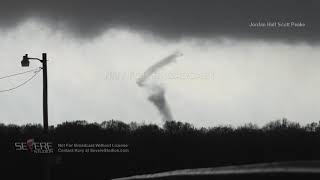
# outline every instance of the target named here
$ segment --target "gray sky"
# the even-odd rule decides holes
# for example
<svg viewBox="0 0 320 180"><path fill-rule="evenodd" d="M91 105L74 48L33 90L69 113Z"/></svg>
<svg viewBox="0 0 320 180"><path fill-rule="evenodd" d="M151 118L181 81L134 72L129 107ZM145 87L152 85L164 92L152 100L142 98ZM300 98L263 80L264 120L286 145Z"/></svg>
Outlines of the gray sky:
<svg viewBox="0 0 320 180"><path fill-rule="evenodd" d="M244 0L240 1L232 0L201 0L200 2L193 0L110 0L30 0L26 1L14 0L1 0L0 15L0 25L4 28L11 28L31 17L40 19L50 25L55 29L63 29L81 38L88 38L99 37L107 29L114 27L122 27L134 29L140 31L147 31L167 39L173 40L194 36L207 38L224 36L243 39L254 39L259 38L271 40L292 41L302 41L315 42L319 41L319 34L320 26L318 22L320 2L316 0L280 0ZM247 27L248 23L258 21L293 21L306 23L307 27L298 29L290 30L283 28L273 29L275 28L254 29Z"/></svg>
<svg viewBox="0 0 320 180"><path fill-rule="evenodd" d="M147 92L136 85L136 78L151 65L166 56L177 50L185 55L176 62L163 69L154 81L165 86L167 99L173 115L176 120L187 122L200 126L211 126L221 124L238 125L251 122L261 125L267 122L284 117L302 124L319 120L320 99L318 93L320 89L319 55L319 26L316 20L319 4L315 1L288 3L284 0L280 5L273 1L261 1L257 3L232 1L204 1L200 3L193 1L170 1L169 5L162 1L107 1L71 1L65 2L48 0L23 2L2 0L3 4L0 8L0 77L5 75L23 71L40 66L37 62L31 62L31 67L27 69L20 67L20 61L25 52L34 57L40 57L42 52L47 52L49 60L49 124L55 124L68 120L84 120L100 122L104 120L117 119L127 122L132 121L161 124L161 118L157 111L147 99ZM0 94L0 122L22 124L30 122L42 123L42 79L41 74L30 83L14 91ZM302 28L250 28L249 23L258 22L301 22L307 25ZM0 81L0 90L14 86L33 74ZM109 77L117 73L121 78Z"/></svg>

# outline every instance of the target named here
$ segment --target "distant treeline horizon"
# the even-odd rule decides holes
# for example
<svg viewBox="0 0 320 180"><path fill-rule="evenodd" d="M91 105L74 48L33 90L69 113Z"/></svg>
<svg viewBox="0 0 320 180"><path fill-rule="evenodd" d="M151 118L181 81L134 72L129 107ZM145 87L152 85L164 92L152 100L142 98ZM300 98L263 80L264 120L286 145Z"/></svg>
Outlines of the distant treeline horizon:
<svg viewBox="0 0 320 180"><path fill-rule="evenodd" d="M268 122L263 124L262 126L251 122L238 125L226 124L221 124L210 126L205 126L207 127L201 126L195 126L191 123L187 122L175 121L176 120L168 121L163 123L162 122L163 126L150 122L133 122L135 121L126 122L116 119L111 119L106 121L98 122L92 122L85 120L72 120L64 121L55 125L50 125L49 128L55 128L59 126L71 123L79 124L84 125L91 125L100 126L104 129L109 122L118 123L129 125L134 131L135 127L142 126L157 126L161 128L163 128L168 122L171 123L176 123L180 125L183 124L191 127L195 129L209 129L217 127L226 127L230 128L235 129L246 127L248 128L249 127L255 129L269 129L271 125L272 126L280 126L281 124L285 126L300 128L306 128L310 130L309 128L311 128L320 124L320 117L318 122L305 123L305 125L301 125L299 122L293 121L288 120L290 119L284 118L279 118L281 119L272 120ZM26 127L40 127L41 129L42 124L40 123L31 123L17 124L9 122L10 123L1 123L0 121L0 126L21 127L21 128Z"/></svg>
<svg viewBox="0 0 320 180"><path fill-rule="evenodd" d="M166 130L172 126L176 126L179 128L185 128L194 130L205 131L215 130L219 128L227 129L236 131L246 129L257 130L261 130L265 131L279 129L297 129L304 130L308 132L314 132L320 130L320 120L317 122L306 123L305 125L302 125L298 122L291 121L286 118L282 118L268 122L261 126L251 122L240 125L223 124L205 127L197 127L192 124L187 122L175 121L168 121L163 123L163 127L156 124L143 122L131 122L127 123L120 120L113 119L106 121L102 121L101 123L95 122L89 122L85 120L79 120L65 121L58 124L49 126L49 130L51 131L59 127L73 125L78 127L82 126L99 127L103 129L114 128L123 128L126 130L134 131L135 130L142 127L158 127L159 129ZM28 123L20 125L12 123L3 124L5 123L0 123L0 128L8 127L9 128L20 128L21 130L30 128L37 129L43 129L42 125L39 123Z"/></svg>
<svg viewBox="0 0 320 180"><path fill-rule="evenodd" d="M70 179L108 179L112 178L182 169L203 168L230 165L258 163L281 161L312 160L320 160L320 121L304 125L284 119L272 121L260 127L251 123L236 127L226 126L221 126L197 128L188 123L172 121L165 122L162 127L152 124L134 123L126 123L115 120L105 121L101 123L91 123L82 120L61 123L54 127L50 127L48 134L44 134L41 124L11 125L0 124L0 153L2 157L2 162L10 171L3 170L4 174L9 172L11 179L43 179L40 172L43 167L43 155L15 150L15 142L25 142L32 137L36 142L43 141L53 142L55 146L54 152L50 157L53 161L51 166L53 180ZM74 153L57 151L57 145L66 143L89 144L95 143L102 144L127 144L129 152L116 153L112 152L98 153Z"/></svg>

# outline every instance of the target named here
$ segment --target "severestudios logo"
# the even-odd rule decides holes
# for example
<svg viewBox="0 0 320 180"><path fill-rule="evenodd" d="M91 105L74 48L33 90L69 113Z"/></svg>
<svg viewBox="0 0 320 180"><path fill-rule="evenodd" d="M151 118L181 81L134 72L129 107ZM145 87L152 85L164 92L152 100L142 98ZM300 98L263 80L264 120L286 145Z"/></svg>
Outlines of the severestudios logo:
<svg viewBox="0 0 320 180"><path fill-rule="evenodd" d="M49 153L53 153L53 143L51 142L37 142L33 139L29 139L24 142L15 142L14 144L16 151L27 151L33 153L42 153L40 154Z"/></svg>

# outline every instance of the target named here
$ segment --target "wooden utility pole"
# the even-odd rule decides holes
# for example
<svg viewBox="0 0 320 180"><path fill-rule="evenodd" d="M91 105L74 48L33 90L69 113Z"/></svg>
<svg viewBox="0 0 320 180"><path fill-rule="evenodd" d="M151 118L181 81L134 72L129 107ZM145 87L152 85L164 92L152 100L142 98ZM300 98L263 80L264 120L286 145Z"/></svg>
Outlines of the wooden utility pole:
<svg viewBox="0 0 320 180"><path fill-rule="evenodd" d="M47 55L46 53L42 53L42 59L41 61L43 65L43 120L44 132L47 133L48 133L48 92L47 75Z"/></svg>

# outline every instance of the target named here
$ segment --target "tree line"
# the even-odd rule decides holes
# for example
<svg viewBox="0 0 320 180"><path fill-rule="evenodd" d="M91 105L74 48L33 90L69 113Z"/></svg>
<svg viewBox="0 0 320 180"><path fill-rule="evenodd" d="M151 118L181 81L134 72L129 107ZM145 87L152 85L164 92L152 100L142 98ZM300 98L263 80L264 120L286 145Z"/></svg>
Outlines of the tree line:
<svg viewBox="0 0 320 180"><path fill-rule="evenodd" d="M44 156L49 157L51 164L51 172L53 179L107 179L147 173L152 173L178 169L211 167L228 165L283 161L306 160L320 160L320 121L303 125L288 121L286 118L270 122L261 127L251 123L237 127L223 126L196 128L192 124L174 121L165 122L162 127L152 124L134 123L126 123L116 120L105 121L101 123L89 123L83 120L79 121L64 122L54 127L49 127L49 134L44 134L40 124L12 125L0 124L0 137L2 162L9 170L4 172L20 172L9 174L14 179L29 178L36 179L41 179L41 172ZM128 152L73 153L63 152L58 152L57 144L68 144L66 143L91 144L128 144ZM17 151L14 146L14 142L24 142L32 137L36 141L43 141L54 142L54 153L48 155Z"/></svg>

